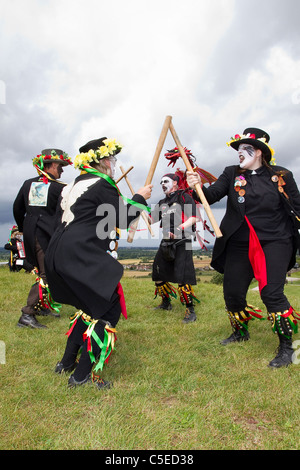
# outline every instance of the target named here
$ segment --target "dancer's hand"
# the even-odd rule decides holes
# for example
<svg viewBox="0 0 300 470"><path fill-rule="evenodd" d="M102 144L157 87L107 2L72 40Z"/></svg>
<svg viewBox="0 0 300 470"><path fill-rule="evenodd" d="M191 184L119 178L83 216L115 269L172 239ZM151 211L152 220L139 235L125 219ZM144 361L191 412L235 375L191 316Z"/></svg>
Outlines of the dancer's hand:
<svg viewBox="0 0 300 470"><path fill-rule="evenodd" d="M190 188L195 189L196 184L201 184L201 180L199 174L192 171L187 171L187 182Z"/></svg>

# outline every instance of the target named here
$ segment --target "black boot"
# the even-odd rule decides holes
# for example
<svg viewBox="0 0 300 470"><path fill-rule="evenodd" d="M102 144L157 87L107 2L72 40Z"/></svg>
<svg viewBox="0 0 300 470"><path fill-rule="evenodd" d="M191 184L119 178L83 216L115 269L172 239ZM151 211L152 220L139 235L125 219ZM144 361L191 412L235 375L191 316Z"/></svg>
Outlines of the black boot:
<svg viewBox="0 0 300 470"><path fill-rule="evenodd" d="M61 362L58 362L56 365L54 372L58 374L62 374L66 372L72 372L75 368L77 364L77 361L74 362L74 363L69 366L63 366L65 365Z"/></svg>
<svg viewBox="0 0 300 470"><path fill-rule="evenodd" d="M156 282L155 285L156 289L155 290L155 298L156 298L158 294L162 299L162 300L161 304L157 307L153 308L155 309L172 310L171 299L171 297L177 298L176 291L172 285L168 282L159 282L161 283Z"/></svg>
<svg viewBox="0 0 300 470"><path fill-rule="evenodd" d="M48 327L38 322L35 316L36 315L31 315L22 313L22 314L17 324L18 327L27 327L37 329L44 329Z"/></svg>
<svg viewBox="0 0 300 470"><path fill-rule="evenodd" d="M220 344L225 345L235 342L239 342L248 341L250 338L249 332L247 330L243 329L244 330L240 329L239 330L235 330L229 337L221 341Z"/></svg>
<svg viewBox="0 0 300 470"><path fill-rule="evenodd" d="M229 337L219 342L225 346L231 343L249 341L250 337L248 330L248 320L249 312L244 309L237 312L231 311L227 308L227 313L233 332Z"/></svg>
<svg viewBox="0 0 300 470"><path fill-rule="evenodd" d="M293 356L294 350L292 346L292 339L280 334L278 334L280 343L278 348L276 357L270 362L268 366L272 368L288 367L293 361Z"/></svg>
<svg viewBox="0 0 300 470"><path fill-rule="evenodd" d="M170 299L166 297L162 297L162 301L160 305L154 308L155 310L158 309L168 310L172 310L172 307Z"/></svg>
<svg viewBox="0 0 300 470"><path fill-rule="evenodd" d="M91 378L92 382L99 390L104 389L109 389L113 387L113 383L102 379L97 375L93 373L92 372Z"/></svg>
<svg viewBox="0 0 300 470"><path fill-rule="evenodd" d="M184 323L190 323L196 321L197 318L194 310L194 306L192 305L187 305L186 308L186 310L184 318L182 321Z"/></svg>
<svg viewBox="0 0 300 470"><path fill-rule="evenodd" d="M89 373L83 380L79 381L78 381L74 378L74 374L72 374L69 378L68 383L68 387L71 388L72 388L83 385L89 382L91 382L91 373Z"/></svg>

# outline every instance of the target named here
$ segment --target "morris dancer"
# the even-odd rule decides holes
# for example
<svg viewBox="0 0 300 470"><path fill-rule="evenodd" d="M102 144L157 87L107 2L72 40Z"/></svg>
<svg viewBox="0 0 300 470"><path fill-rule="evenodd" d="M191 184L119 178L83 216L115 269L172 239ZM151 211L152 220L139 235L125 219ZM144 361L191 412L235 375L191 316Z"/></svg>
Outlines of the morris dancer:
<svg viewBox="0 0 300 470"><path fill-rule="evenodd" d="M257 317L262 318L260 312L247 303L246 297L249 286L254 276L258 280L261 298L268 311L268 318L272 323L273 331L278 334L279 340L278 354L268 365L273 368L291 365L293 352L292 343L292 334L297 332L297 314L284 294L284 287L287 271L294 266L299 236L296 227L300 220L300 194L291 172L283 167L275 166L274 151L269 144L270 136L261 129L247 128L242 135L237 135L227 144L238 151L239 165L226 167L216 182L208 188L203 187L203 191L208 203L212 204L227 196L227 210L220 226L223 236L215 241L211 266L224 275L224 298L233 333L220 343L224 345L249 340L249 321ZM200 182L198 175L188 171L187 178L188 184L193 188L195 184Z"/></svg>
<svg viewBox="0 0 300 470"><path fill-rule="evenodd" d="M53 236L45 258L47 277L53 297L56 301L74 306L78 311L72 320L65 351L61 361L56 364L55 373L76 370L69 378L68 387L74 387L93 381L98 388L110 387L111 383L101 380L97 373L108 359L115 343L115 328L122 312L126 318L126 312L122 288L120 282L123 272L123 266L117 261L118 229L125 228L139 215L141 211L147 209L146 200L150 197L152 185L144 186L130 200L121 195L114 181L116 157L123 147L115 141L104 137L89 142L80 148L73 165L80 170L81 174L63 190L61 205L63 211L61 223ZM81 347L81 355L77 363L77 356Z"/></svg>
<svg viewBox="0 0 300 470"><path fill-rule="evenodd" d="M19 272L22 268L27 272L33 272L34 266L29 263L28 262L25 257L25 253L22 233L19 232L18 227L14 225L10 231L10 235L8 241L3 248L10 251L10 259L8 263L10 271L15 272Z"/></svg>
<svg viewBox="0 0 300 470"><path fill-rule="evenodd" d="M35 316L37 314L53 314L58 317L59 306L52 302L51 295L48 288L46 276L44 268L44 255L49 243L51 237L55 229L57 204L62 190L65 184L58 181L63 171L63 166L72 165L71 160L66 153L58 149L50 148L42 151L41 154L33 159L33 164L37 171L39 176L25 181L22 186L14 202L13 209L14 216L19 230L23 235L26 256L26 260L37 269L38 276L36 283L32 286L27 299L27 305L21 309L22 314L18 322L18 327L47 328L46 326L38 322Z"/></svg>
<svg viewBox="0 0 300 470"><path fill-rule="evenodd" d="M196 314L194 308L194 301L200 303L196 297L192 286L196 285L196 281L192 249L192 239L198 239L201 249L205 249L206 240L201 237L196 227L197 222L202 222L204 231L206 230L213 234L206 222L201 216L199 201L194 200L186 179L186 173L178 168L175 173L168 173L161 180L162 189L166 197L157 204L152 214L152 223L160 221L163 232L163 239L154 260L152 277L156 285L155 296L159 295L163 300L157 308L171 311L171 297L177 298L176 289L169 282L178 283L178 292L181 303L187 307L183 323L188 323L196 321ZM184 148L185 154L203 182L210 184L216 180L213 175L197 166L196 159L190 150ZM179 150L176 146L175 148L164 153L169 165L175 166L181 156Z"/></svg>
<svg viewBox="0 0 300 470"><path fill-rule="evenodd" d="M160 221L163 234L163 237L159 248L154 260L152 272L152 279L155 283L156 288L155 295L159 295L162 299L162 303L157 308L165 310L171 310L171 297L177 297L176 291L170 283L177 283L181 303L186 306L186 311L183 322L188 323L196 321L196 314L194 308L194 300L198 301L195 296L192 285L196 285L196 279L193 261L192 242L192 238L197 220L196 213L196 206L194 201L188 193L178 188L179 182L179 178L176 174L168 173L162 177L161 182L162 190L166 197L159 202L151 213L152 223Z"/></svg>

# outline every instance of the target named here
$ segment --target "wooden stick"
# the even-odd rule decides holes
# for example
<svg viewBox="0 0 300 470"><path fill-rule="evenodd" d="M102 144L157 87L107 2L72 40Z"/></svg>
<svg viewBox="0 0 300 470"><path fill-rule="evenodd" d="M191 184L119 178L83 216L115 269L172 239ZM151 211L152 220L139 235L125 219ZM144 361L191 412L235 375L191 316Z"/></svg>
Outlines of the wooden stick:
<svg viewBox="0 0 300 470"><path fill-rule="evenodd" d="M136 194L127 176L128 171L128 169L126 173L124 169L120 164L120 169L130 190L132 195ZM147 218L147 216L144 211L143 213L142 211L141 215L143 218L151 235L154 237L154 234Z"/></svg>
<svg viewBox="0 0 300 470"><path fill-rule="evenodd" d="M211 223L214 231L217 238L221 238L223 236L217 223L214 217L210 207L207 201L203 192L200 184L196 184L195 188L198 195L202 204ZM187 157L172 123L171 121L169 128L172 135L178 148L182 158L188 171L193 171L193 168Z"/></svg>
<svg viewBox="0 0 300 470"><path fill-rule="evenodd" d="M151 184L157 164L169 129L172 120L172 116L167 116L164 123L158 142L148 175L146 179L145 186ZM138 225L139 219L138 217L130 226L127 241L130 243L132 243Z"/></svg>
<svg viewBox="0 0 300 470"><path fill-rule="evenodd" d="M127 177L127 174L135 167L131 166L127 171L123 173L121 177L114 183L118 184L126 175Z"/></svg>

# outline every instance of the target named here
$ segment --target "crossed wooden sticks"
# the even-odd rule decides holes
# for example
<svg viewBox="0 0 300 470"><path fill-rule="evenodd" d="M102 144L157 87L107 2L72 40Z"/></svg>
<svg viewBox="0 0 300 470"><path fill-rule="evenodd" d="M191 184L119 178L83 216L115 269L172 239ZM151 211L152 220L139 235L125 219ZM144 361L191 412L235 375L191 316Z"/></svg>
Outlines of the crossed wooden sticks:
<svg viewBox="0 0 300 470"><path fill-rule="evenodd" d="M158 161L165 141L169 130L170 130L181 156L188 171L193 171L193 168L187 156L175 130L173 125L171 116L167 116L164 123L158 142L152 162L146 179L145 186L151 184ZM209 205L205 197L200 184L197 184L195 187L197 194L211 223L216 236L218 238L222 237L222 234ZM139 217L130 225L127 242L132 243L139 221ZM121 166L120 168L123 174L119 181L124 177L129 187L130 191L134 194L133 190L127 178L127 173L131 171L132 167L125 172ZM152 232L146 215L143 212L142 215L151 234Z"/></svg>

